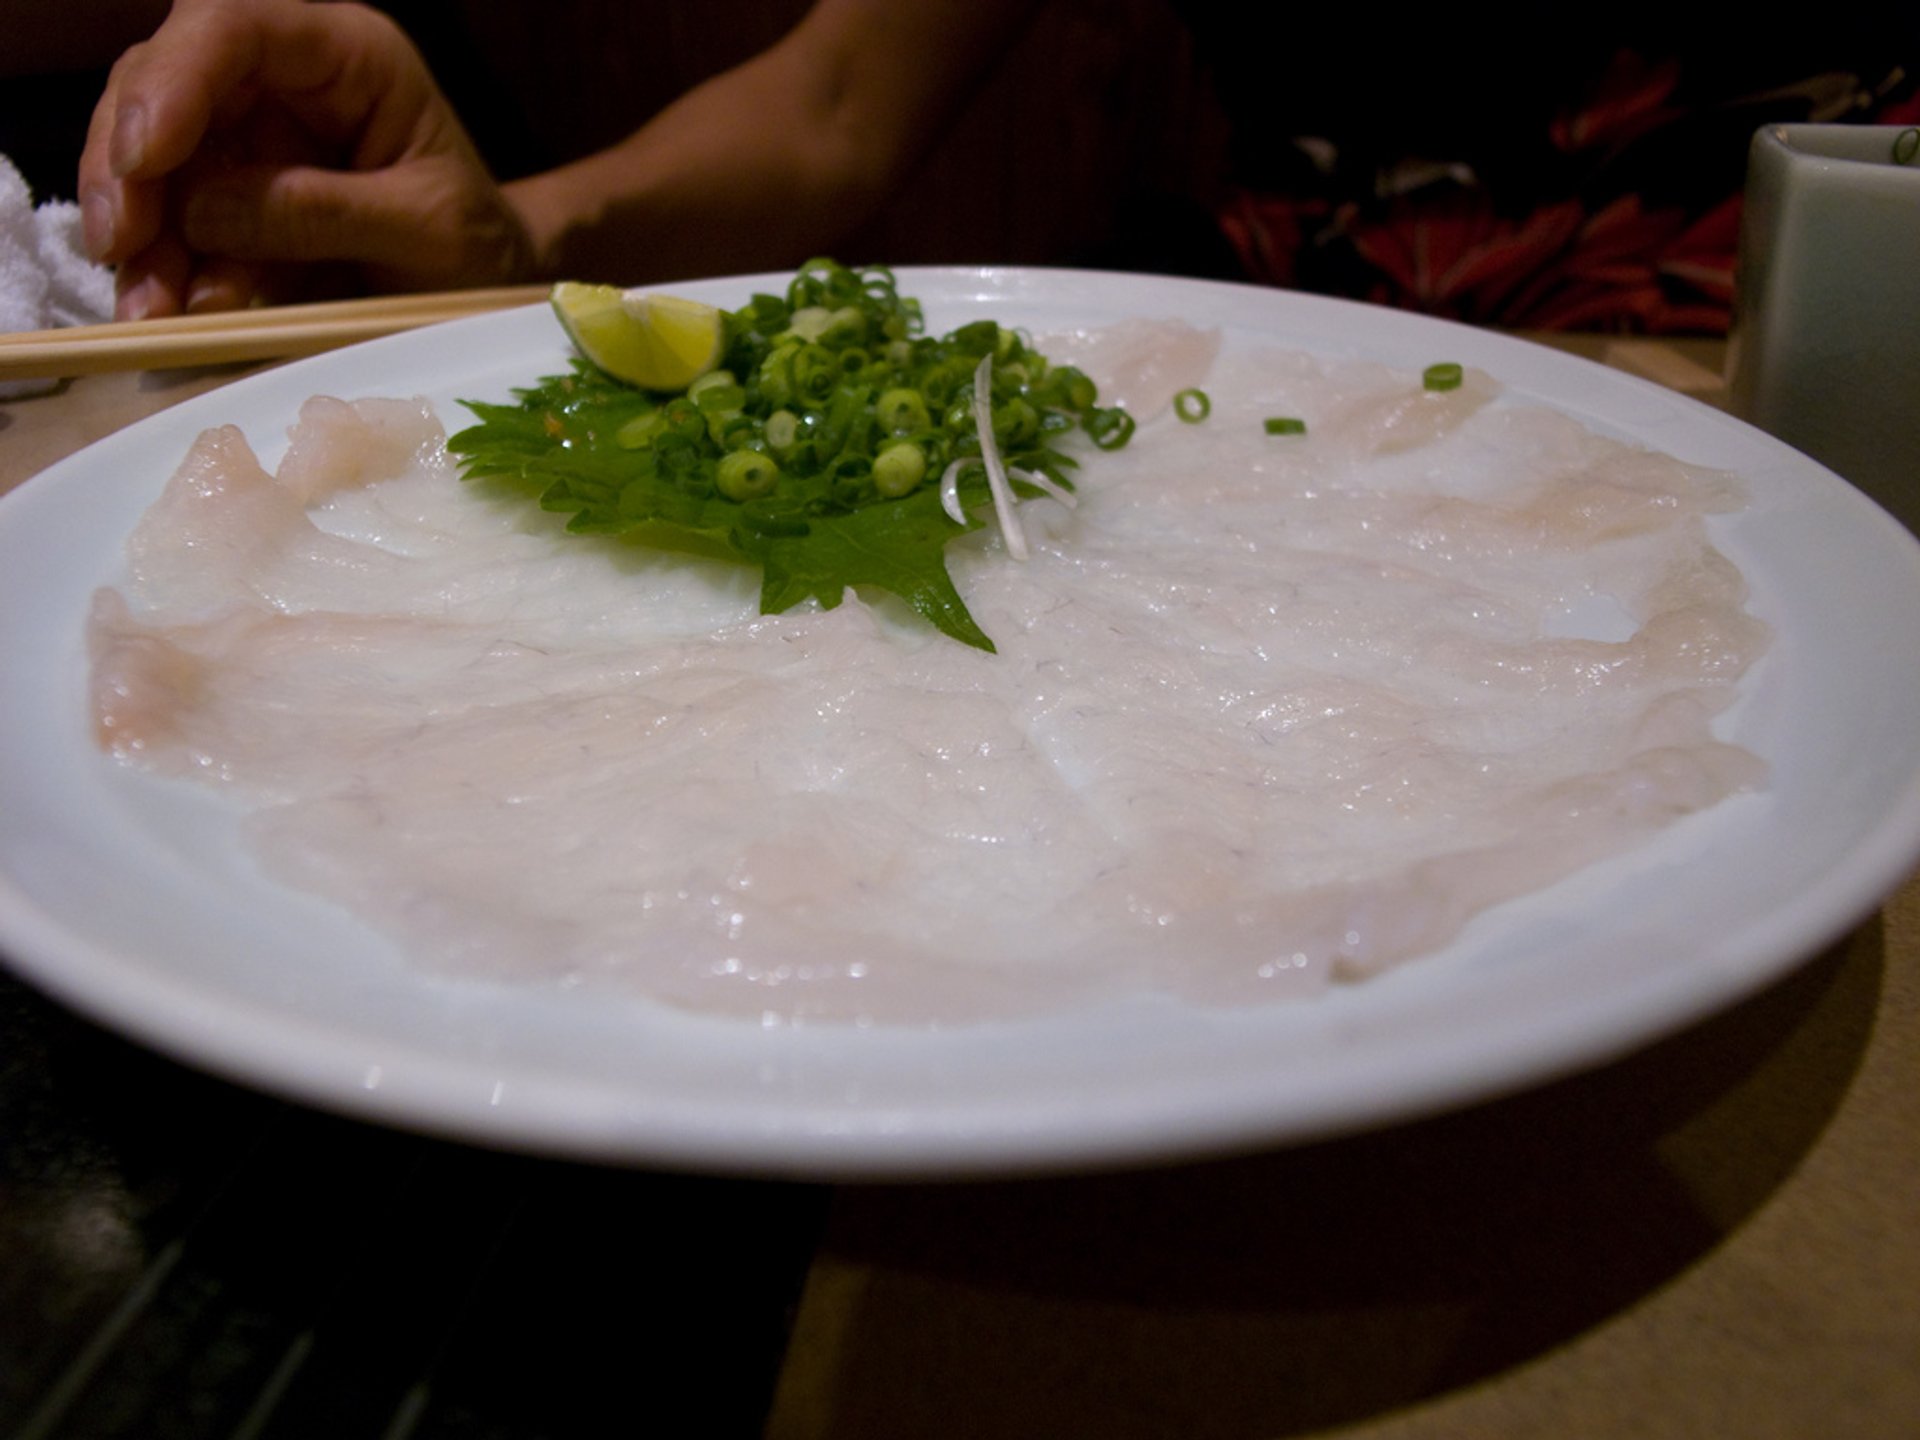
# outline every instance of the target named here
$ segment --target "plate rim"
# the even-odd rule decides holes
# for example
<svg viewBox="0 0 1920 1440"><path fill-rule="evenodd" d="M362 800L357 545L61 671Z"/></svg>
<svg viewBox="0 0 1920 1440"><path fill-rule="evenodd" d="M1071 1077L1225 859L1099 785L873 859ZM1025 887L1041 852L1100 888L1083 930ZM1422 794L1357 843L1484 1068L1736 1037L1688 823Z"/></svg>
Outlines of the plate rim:
<svg viewBox="0 0 1920 1440"><path fill-rule="evenodd" d="M1296 1143L1436 1113L1592 1067L1691 1025L1784 977L1841 936L1904 881L1920 856L1920 775L1849 852L1855 863L1830 873L1827 887L1761 955L1690 979L1679 998L1650 992L1600 1026L1507 1053L1503 1063L1437 1077L1418 1095L1380 1093L1288 1112L1262 1109L1256 1096L1203 1118L1183 1113L1179 1134L1165 1133L1173 1116L1109 1112L1089 1131L1037 1106L1020 1113L897 1113L825 1110L730 1118L688 1106L679 1117L641 1114L618 1094L583 1093L576 1077L551 1096L489 1106L477 1100L476 1077L463 1060L431 1055L408 1083L354 1084L351 1072L364 1062L352 1034L328 1032L317 1041L326 1063L275 1063L249 1028L239 1034L194 1025L177 977L142 974L139 962L69 934L4 873L0 873L0 958L32 984L92 1018L182 1061L294 1099L368 1119L490 1144L580 1158L729 1172L822 1178L895 1178L1093 1168ZM1899 528L1842 480L1722 412L1640 378L1516 337L1353 302L1228 282L1038 267L898 267L903 290L987 288L986 296L943 297L942 304L1022 301L1006 291L1030 285L1157 288L1296 308L1333 327L1355 316L1424 334L1450 333L1478 354L1524 347L1549 374L1603 374L1609 387L1640 390L1774 447L1822 485L1835 486ZM546 307L535 305L378 340L248 376L135 423L57 462L0 499L0 541L20 516L87 472L104 452L201 427L199 418L304 385L290 376L326 373L346 356L398 359L448 339L526 323ZM738 293L786 282L785 274L719 277L680 288ZM1917 585L1920 590L1920 548L1901 530ZM169 457L155 470L155 489L176 461Z"/></svg>

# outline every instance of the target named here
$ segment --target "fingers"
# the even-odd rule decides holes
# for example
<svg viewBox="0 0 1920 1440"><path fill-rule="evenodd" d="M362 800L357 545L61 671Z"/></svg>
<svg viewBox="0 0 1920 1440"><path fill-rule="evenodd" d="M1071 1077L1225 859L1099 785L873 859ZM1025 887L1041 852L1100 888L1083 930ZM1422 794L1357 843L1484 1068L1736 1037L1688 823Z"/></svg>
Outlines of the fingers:
<svg viewBox="0 0 1920 1440"><path fill-rule="evenodd" d="M211 130L235 124L259 100L268 100L297 117L316 137L342 146L341 161L366 169L397 157L419 110L440 97L417 52L396 23L372 9L345 3L310 4L292 0L177 0L173 14L153 39L126 56L108 148L110 166L120 178L143 179L176 171L195 155Z"/></svg>
<svg viewBox="0 0 1920 1440"><path fill-rule="evenodd" d="M210 148L214 132L253 134L261 98L272 99L271 114L297 114L354 164L383 163L399 152L391 136L410 130L406 113L438 99L437 90L402 33L382 16L350 4L307 5L289 0L180 0L154 37L129 49L116 64L93 116L78 171L85 237L93 258L109 263L124 261L153 243L164 221L163 183ZM392 153L367 157L370 136Z"/></svg>
<svg viewBox="0 0 1920 1440"><path fill-rule="evenodd" d="M184 308L187 314L196 314L246 308L263 295L263 282L259 267L251 263L224 257L215 257L203 262L191 276L185 290Z"/></svg>
<svg viewBox="0 0 1920 1440"><path fill-rule="evenodd" d="M176 170L195 154L218 117L233 118L245 110L252 95L273 89L289 49L301 55L296 73L319 58L316 38L328 27L305 24L304 7L284 0L238 3L222 0L180 0L153 38L129 50L115 67L110 89L114 109L106 133L105 160L113 178L150 181Z"/></svg>
<svg viewBox="0 0 1920 1440"><path fill-rule="evenodd" d="M356 175L307 166L248 165L229 169L197 181L186 193L181 223L188 243L196 250L253 260L300 261L346 260L384 262L402 251L408 218L418 226L429 217L410 215L403 195L395 193L391 172ZM411 248L417 251L421 243L419 227L412 231Z"/></svg>
<svg viewBox="0 0 1920 1440"><path fill-rule="evenodd" d="M111 141L119 110L120 69L117 65L91 118L78 172L78 196L82 213L83 237L91 258L104 263L123 262L153 242L161 225L163 205L161 187L151 182L126 182L114 173L110 158Z"/></svg>
<svg viewBox="0 0 1920 1440"><path fill-rule="evenodd" d="M359 174L307 166L252 165L232 168L200 178L185 194L181 224L186 241L195 251L256 261L293 262L350 261L383 273L399 284L451 285L503 282L525 267L525 237L498 189L477 161L448 155Z"/></svg>
<svg viewBox="0 0 1920 1440"><path fill-rule="evenodd" d="M289 0L180 0L153 39L129 50L115 67L92 121L79 173L85 242L96 259L120 265L119 314L159 315L249 303L262 289L263 267L351 261L384 287L493 282L516 273L528 253L525 235L410 42L386 16L349 2L315 5Z"/></svg>
<svg viewBox="0 0 1920 1440"><path fill-rule="evenodd" d="M115 319L135 320L176 315L183 312L192 260L185 246L176 238L164 234L147 247L122 262L116 274Z"/></svg>
<svg viewBox="0 0 1920 1440"><path fill-rule="evenodd" d="M216 7L184 0L151 39L130 48L115 65L92 116L77 174L85 242L93 259L106 263L130 264L158 242L165 219L164 175L193 152L205 135L216 104L239 86L235 29L225 43L207 45L207 32ZM175 275L178 247L169 245L164 265L143 259L120 285L122 310L139 304L152 277ZM175 313L177 305L153 313Z"/></svg>

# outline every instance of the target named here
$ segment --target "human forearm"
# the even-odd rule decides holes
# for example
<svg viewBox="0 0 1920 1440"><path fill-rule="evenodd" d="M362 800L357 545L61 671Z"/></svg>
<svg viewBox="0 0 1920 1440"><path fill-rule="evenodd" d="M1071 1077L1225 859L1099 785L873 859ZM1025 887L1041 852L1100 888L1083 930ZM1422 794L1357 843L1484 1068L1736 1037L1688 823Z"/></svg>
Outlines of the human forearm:
<svg viewBox="0 0 1920 1440"><path fill-rule="evenodd" d="M885 189L875 170L854 155L839 163L822 163L817 139L805 145L769 145L761 136L738 134L732 109L706 124L699 113L709 108L696 95L622 143L591 157L504 187L532 242L533 264L541 278L572 277L627 282L781 265L828 246L872 213ZM779 128L790 135L801 121L783 117Z"/></svg>
<svg viewBox="0 0 1920 1440"><path fill-rule="evenodd" d="M624 142L587 159L505 187L532 240L539 274L633 282L699 273L783 267L835 246L877 211L936 137L1031 8L1030 0L962 0L906 6L867 0L824 0L782 44L689 93Z"/></svg>
<svg viewBox="0 0 1920 1440"><path fill-rule="evenodd" d="M180 0L154 38L122 56L99 106L78 175L88 243L96 258L118 265L123 316L225 306L310 292L316 284L409 290L567 276L635 280L788 264L835 245L874 212L966 97L1035 0L821 0L779 45L689 93L625 141L589 158L505 188L496 184L417 51L387 16L363 6L271 0Z"/></svg>

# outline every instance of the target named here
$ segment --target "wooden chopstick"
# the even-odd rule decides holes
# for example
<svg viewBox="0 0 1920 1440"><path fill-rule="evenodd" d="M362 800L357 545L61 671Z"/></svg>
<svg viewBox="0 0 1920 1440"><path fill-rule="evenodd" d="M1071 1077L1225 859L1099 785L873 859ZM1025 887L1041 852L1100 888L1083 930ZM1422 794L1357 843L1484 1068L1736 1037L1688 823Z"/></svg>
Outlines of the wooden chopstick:
<svg viewBox="0 0 1920 1440"><path fill-rule="evenodd" d="M131 369L164 369L303 356L424 325L537 302L548 297L548 286L533 285L282 306L0 335L0 380L61 377Z"/></svg>

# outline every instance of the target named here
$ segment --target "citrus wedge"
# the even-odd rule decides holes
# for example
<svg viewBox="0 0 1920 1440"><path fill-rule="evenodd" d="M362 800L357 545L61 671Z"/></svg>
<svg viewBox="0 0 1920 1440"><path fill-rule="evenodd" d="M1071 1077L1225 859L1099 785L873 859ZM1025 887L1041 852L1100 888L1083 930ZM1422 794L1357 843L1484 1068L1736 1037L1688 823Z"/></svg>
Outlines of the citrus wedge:
<svg viewBox="0 0 1920 1440"><path fill-rule="evenodd" d="M677 297L621 290L613 286L564 281L554 285L550 300L560 322L585 358L614 377L649 390L678 391L718 366L726 348L725 314L713 306Z"/></svg>

